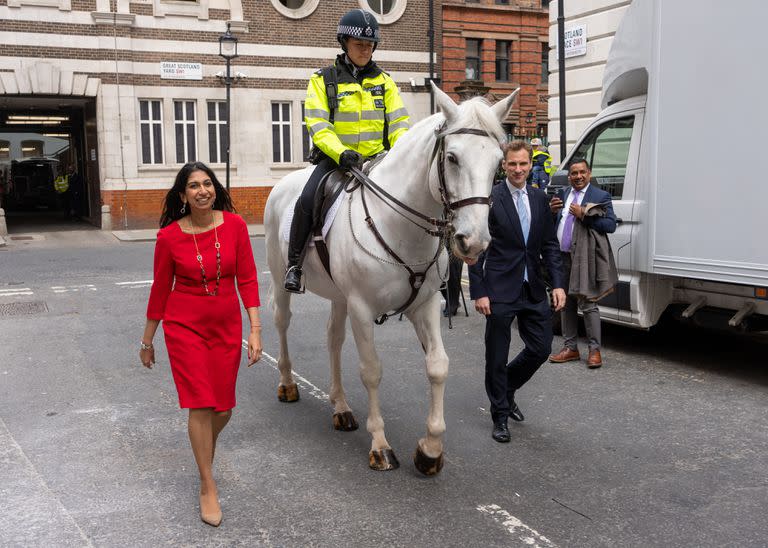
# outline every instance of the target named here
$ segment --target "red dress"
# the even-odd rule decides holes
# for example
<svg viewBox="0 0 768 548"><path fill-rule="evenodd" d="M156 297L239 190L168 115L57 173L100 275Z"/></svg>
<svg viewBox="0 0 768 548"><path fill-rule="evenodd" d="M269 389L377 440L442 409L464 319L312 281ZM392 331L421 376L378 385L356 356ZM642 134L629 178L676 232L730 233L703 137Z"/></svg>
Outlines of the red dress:
<svg viewBox="0 0 768 548"><path fill-rule="evenodd" d="M146 316L153 320L161 320L173 375L177 389L181 408L212 408L216 411L224 411L235 407L235 385L241 358L242 342L242 320L235 283L245 308L259 306L257 274L246 224L239 216L223 211L223 223L217 227L221 258L221 277L217 296L206 296L192 235L183 232L176 221L158 231L154 260L154 276ZM215 233L213 229L196 235L198 247L203 258L209 291L213 292L216 285L216 272Z"/></svg>

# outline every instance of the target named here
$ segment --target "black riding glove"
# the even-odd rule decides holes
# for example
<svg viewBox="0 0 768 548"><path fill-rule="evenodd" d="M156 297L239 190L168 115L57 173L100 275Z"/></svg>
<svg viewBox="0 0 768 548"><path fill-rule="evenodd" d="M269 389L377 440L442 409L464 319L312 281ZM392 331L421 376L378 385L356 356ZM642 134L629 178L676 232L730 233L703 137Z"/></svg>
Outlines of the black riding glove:
<svg viewBox="0 0 768 548"><path fill-rule="evenodd" d="M359 153L353 150L346 150L340 155L339 164L340 168L345 169L349 169L355 167L361 170L363 163L363 156Z"/></svg>

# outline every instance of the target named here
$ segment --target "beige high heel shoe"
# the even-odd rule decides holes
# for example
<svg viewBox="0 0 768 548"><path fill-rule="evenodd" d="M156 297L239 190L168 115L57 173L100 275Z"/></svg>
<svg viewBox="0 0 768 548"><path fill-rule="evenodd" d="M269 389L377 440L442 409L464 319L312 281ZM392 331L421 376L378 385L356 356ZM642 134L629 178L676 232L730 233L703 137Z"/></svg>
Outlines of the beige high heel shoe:
<svg viewBox="0 0 768 548"><path fill-rule="evenodd" d="M203 509L203 501L202 499L203 495L200 495L200 516L202 521L207 524L214 527L218 527L222 520L222 513L220 507L217 511L209 512L205 512Z"/></svg>

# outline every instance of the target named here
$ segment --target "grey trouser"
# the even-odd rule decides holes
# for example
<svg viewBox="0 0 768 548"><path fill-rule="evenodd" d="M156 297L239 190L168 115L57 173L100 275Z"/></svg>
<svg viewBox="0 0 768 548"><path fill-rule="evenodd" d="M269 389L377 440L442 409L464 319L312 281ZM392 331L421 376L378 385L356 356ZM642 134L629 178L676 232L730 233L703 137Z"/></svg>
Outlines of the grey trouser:
<svg viewBox="0 0 768 548"><path fill-rule="evenodd" d="M577 350L578 316L577 310L581 311L583 315L586 333L589 345L589 350L599 350L601 346L601 322L597 303L587 300L582 297L577 298L568 294L565 306L561 313L562 327L565 347L573 350ZM570 278L571 262L571 253L561 253L566 283Z"/></svg>

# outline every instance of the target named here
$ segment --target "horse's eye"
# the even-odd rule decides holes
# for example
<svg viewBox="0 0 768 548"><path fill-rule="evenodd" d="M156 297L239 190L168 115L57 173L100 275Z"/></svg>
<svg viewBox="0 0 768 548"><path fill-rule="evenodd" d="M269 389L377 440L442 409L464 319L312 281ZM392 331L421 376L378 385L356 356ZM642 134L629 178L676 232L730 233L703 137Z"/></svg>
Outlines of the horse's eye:
<svg viewBox="0 0 768 548"><path fill-rule="evenodd" d="M447 159L450 163L457 164L458 164L458 160L454 154L452 153L448 153L447 155Z"/></svg>

